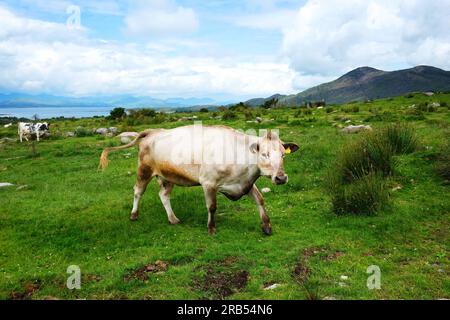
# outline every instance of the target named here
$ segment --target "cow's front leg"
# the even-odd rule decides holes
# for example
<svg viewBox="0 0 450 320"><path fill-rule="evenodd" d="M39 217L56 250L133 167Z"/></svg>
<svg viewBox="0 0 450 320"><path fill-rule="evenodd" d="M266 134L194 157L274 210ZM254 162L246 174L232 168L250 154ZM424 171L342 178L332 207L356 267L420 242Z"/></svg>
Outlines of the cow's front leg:
<svg viewBox="0 0 450 320"><path fill-rule="evenodd" d="M176 224L180 223L180 221L175 215L172 209L170 201L170 195L173 188L173 184L167 181L160 178L158 178L158 182L160 186L160 190L159 195L162 203L167 213L169 222L172 224Z"/></svg>
<svg viewBox="0 0 450 320"><path fill-rule="evenodd" d="M261 220L263 224L262 227L263 232L267 235L271 235L272 233L272 225L271 227L269 216L268 216L264 206L264 200L262 195L258 189L254 184L251 190L250 189L249 195L253 198L256 203L257 204Z"/></svg>
<svg viewBox="0 0 450 320"><path fill-rule="evenodd" d="M217 191L214 187L203 186L205 196L205 200L208 212L208 231L210 235L215 234L216 230L215 225L215 220L214 215L216 211L217 205L216 196L217 198Z"/></svg>

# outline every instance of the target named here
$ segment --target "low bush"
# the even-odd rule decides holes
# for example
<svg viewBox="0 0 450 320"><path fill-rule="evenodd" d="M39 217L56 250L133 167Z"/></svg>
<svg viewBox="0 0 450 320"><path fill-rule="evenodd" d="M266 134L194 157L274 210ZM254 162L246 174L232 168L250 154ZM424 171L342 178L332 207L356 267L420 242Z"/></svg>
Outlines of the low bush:
<svg viewBox="0 0 450 320"><path fill-rule="evenodd" d="M365 215L372 215L388 203L389 195L385 180L381 174L375 173L371 173L362 177L351 184L341 184L337 181L334 183L330 183L330 191L332 195L332 199L333 211L338 215L348 214Z"/></svg>
<svg viewBox="0 0 450 320"><path fill-rule="evenodd" d="M355 105L354 106L350 106L345 108L343 108L343 112L346 113L358 113L360 110L359 106Z"/></svg>
<svg viewBox="0 0 450 320"><path fill-rule="evenodd" d="M425 116L423 112L415 108L410 108L404 112L405 116L405 120L411 121L424 120L425 118Z"/></svg>
<svg viewBox="0 0 450 320"><path fill-rule="evenodd" d="M393 171L395 163L393 161L392 157L393 153L391 147L383 142L379 134L370 133L365 135L365 139L360 139L355 142L344 145L331 170L341 184L346 184L351 183L373 172L380 172L385 176L390 175Z"/></svg>
<svg viewBox="0 0 450 320"><path fill-rule="evenodd" d="M93 135L93 131L81 126L79 126L75 129L74 133L76 136L81 137L91 136Z"/></svg>
<svg viewBox="0 0 450 320"><path fill-rule="evenodd" d="M117 107L110 111L110 116L108 116L112 119L121 119L125 117L126 117L126 113L125 108L119 107Z"/></svg>
<svg viewBox="0 0 450 320"><path fill-rule="evenodd" d="M230 110L226 110L222 116L222 120L232 120L237 119L237 117L236 113Z"/></svg>
<svg viewBox="0 0 450 320"><path fill-rule="evenodd" d="M364 133L361 138L356 141L344 145L334 164L329 169L327 187L332 199L333 209L336 214L350 213L357 214L373 214L387 202L388 192L384 178L393 174L396 164L395 155L411 153L417 149L418 143L414 130L410 126L403 124L393 124L378 130Z"/></svg>
<svg viewBox="0 0 450 320"><path fill-rule="evenodd" d="M383 135L386 140L393 150L394 154L406 154L411 153L417 150L418 143L416 135L414 130L411 126L404 124L393 124L389 125L383 129Z"/></svg>
<svg viewBox="0 0 450 320"><path fill-rule="evenodd" d="M254 116L252 112L248 110L247 109L244 113L245 120L248 121L254 120L255 117Z"/></svg>

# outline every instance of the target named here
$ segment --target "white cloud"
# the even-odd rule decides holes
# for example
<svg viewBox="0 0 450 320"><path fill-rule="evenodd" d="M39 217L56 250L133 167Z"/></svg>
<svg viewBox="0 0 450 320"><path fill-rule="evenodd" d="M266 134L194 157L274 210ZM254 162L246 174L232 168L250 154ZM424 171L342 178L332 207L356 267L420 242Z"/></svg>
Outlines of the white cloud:
<svg viewBox="0 0 450 320"><path fill-rule="evenodd" d="M229 19L236 25L239 26L265 30L274 29L281 29L288 23L296 18L296 11L287 9L273 9L273 10L235 16Z"/></svg>
<svg viewBox="0 0 450 320"><path fill-rule="evenodd" d="M21 5L30 9L37 10L50 13L59 14L63 14L69 6L73 5L80 6L82 13L87 12L106 15L122 15L121 9L119 3L115 0L47 0L7 0L16 5Z"/></svg>
<svg viewBox="0 0 450 320"><path fill-rule="evenodd" d="M292 67L299 72L305 74L330 75L338 75L357 67L365 65L387 69L425 64L432 65L443 68L450 68L450 1L446 0L427 1L423 0L350 0L346 1L336 0L311 0L299 9L294 23L287 23L283 28L283 54L290 59Z"/></svg>
<svg viewBox="0 0 450 320"><path fill-rule="evenodd" d="M272 62L265 57L252 57L252 59L238 59L230 57L209 57L181 55L174 52L167 56L165 49L88 39L85 32L68 30L65 25L20 17L8 10L0 7L0 20L3 26L0 33L0 88L12 91L43 92L66 95L85 95L126 93L145 96L150 95L157 97L180 96L214 96L242 97L265 96L277 92L293 92L292 83L295 75L286 63ZM193 43L187 42L182 45L189 46ZM166 46L172 45L167 41Z"/></svg>
<svg viewBox="0 0 450 320"><path fill-rule="evenodd" d="M199 21L195 12L193 9L180 6L170 0L150 0L148 1L137 1L125 17L126 32L132 35L151 37L163 35L176 35L195 32L199 26Z"/></svg>

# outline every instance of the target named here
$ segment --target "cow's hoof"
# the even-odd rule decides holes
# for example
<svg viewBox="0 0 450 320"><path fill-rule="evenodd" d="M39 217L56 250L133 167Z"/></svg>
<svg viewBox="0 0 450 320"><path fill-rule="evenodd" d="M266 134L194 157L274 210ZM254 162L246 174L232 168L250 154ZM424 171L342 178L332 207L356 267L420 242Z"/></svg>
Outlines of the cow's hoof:
<svg viewBox="0 0 450 320"><path fill-rule="evenodd" d="M138 213L132 213L130 217L130 220L133 221L137 221L138 219Z"/></svg>
<svg viewBox="0 0 450 320"><path fill-rule="evenodd" d="M175 225L181 223L181 221L177 218L172 218L174 219L170 219L169 222L170 224Z"/></svg>
<svg viewBox="0 0 450 320"><path fill-rule="evenodd" d="M269 236L272 235L272 227L269 225L263 225L262 230L264 234Z"/></svg>
<svg viewBox="0 0 450 320"><path fill-rule="evenodd" d="M208 233L211 235L215 235L216 231L216 228L214 227L209 227L208 229Z"/></svg>

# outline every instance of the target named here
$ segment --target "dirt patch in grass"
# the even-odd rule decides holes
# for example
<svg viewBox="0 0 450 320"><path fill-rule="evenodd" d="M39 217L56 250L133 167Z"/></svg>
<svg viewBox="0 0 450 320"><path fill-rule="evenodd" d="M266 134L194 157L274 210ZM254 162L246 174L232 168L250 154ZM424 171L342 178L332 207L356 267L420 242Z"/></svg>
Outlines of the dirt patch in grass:
<svg viewBox="0 0 450 320"><path fill-rule="evenodd" d="M235 263L239 260L235 257L228 257L219 261L215 261L195 269L202 271L202 275L194 278L193 285L194 289L207 293L207 295L213 299L223 299L245 288L249 279L249 274L247 270L237 267Z"/></svg>
<svg viewBox="0 0 450 320"><path fill-rule="evenodd" d="M167 262L158 260L154 263L151 263L132 270L125 274L124 279L127 282L133 280L147 281L149 278L149 274L154 273L162 273L167 271L168 269L169 264Z"/></svg>
<svg viewBox="0 0 450 320"><path fill-rule="evenodd" d="M309 279L312 272L311 268L309 266L311 258L314 258L329 262L337 259L345 255L342 251L336 251L320 246L312 247L306 248L301 252L292 272L292 275L295 281L305 290L306 294L306 298L310 300L315 300L320 299L319 290L320 284Z"/></svg>
<svg viewBox="0 0 450 320"><path fill-rule="evenodd" d="M303 260L301 260L296 263L293 273L293 275L296 281L301 283L305 283L308 279L311 272L311 269L307 266L305 261Z"/></svg>
<svg viewBox="0 0 450 320"><path fill-rule="evenodd" d="M314 256L318 256L321 259L327 261L332 261L337 259L345 255L345 253L340 251L334 251L328 248L316 246L318 247L315 247L305 248L300 258L300 260L304 260L307 262L310 258Z"/></svg>
<svg viewBox="0 0 450 320"><path fill-rule="evenodd" d="M10 294L10 299L13 300L31 300L34 293L38 291L41 288L42 284L40 280L36 280L32 282L28 282L24 285L24 289L21 291L15 291Z"/></svg>
<svg viewBox="0 0 450 320"><path fill-rule="evenodd" d="M84 276L83 275L83 279L82 283L91 282L98 282L102 280L102 277L99 275L92 274L88 274Z"/></svg>
<svg viewBox="0 0 450 320"><path fill-rule="evenodd" d="M336 252L331 252L326 254L323 258L324 260L328 261L332 261L337 259L345 255L344 253L339 251L334 251Z"/></svg>

